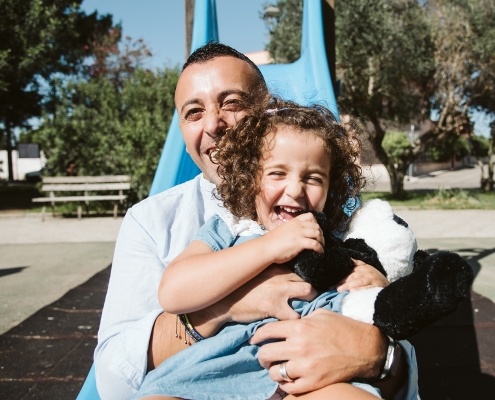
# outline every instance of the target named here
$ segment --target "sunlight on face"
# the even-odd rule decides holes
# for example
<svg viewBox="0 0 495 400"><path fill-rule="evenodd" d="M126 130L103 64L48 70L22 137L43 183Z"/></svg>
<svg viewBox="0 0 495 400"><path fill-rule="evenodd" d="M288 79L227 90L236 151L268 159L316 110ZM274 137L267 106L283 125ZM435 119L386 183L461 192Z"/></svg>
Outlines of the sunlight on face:
<svg viewBox="0 0 495 400"><path fill-rule="evenodd" d="M323 140L310 131L302 131L289 126L281 125L267 136L264 158L262 162L261 191L256 200L256 208L260 224L261 223L268 231L304 212L311 210L322 211L324 207L330 184L330 171L331 165L330 156L324 145Z"/></svg>

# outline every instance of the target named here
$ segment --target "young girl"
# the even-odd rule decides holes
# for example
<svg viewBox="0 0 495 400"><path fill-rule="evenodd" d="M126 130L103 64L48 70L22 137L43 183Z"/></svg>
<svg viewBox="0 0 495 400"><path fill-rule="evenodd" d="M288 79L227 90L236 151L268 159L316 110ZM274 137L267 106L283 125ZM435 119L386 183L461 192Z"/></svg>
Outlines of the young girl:
<svg viewBox="0 0 495 400"><path fill-rule="evenodd" d="M233 324L223 329L218 335L205 341L188 322L187 313L199 310L217 302L253 278L272 264L284 264L304 250L323 252L324 239L320 228L310 210L324 211L333 230L337 232L344 230L349 218L345 205L348 199L355 199L361 186L360 168L354 163L360 150L359 141L339 124L329 110L320 106L302 107L294 103L272 99L268 106L247 117L218 140L218 150L211 156L219 166L219 174L224 180L217 188L219 196L231 214L213 217L205 223L192 242L165 270L159 287L159 300L165 311L179 315L185 330L198 344L181 352L150 373L138 395L163 394L170 396L193 398L255 398L266 399L276 395L277 385L259 364L256 357L258 347L247 342L258 326L268 320L248 324ZM340 383L303 396L309 398L327 397L360 399L375 398L380 393L369 385ZM303 316L320 306L339 312L341 299L345 294L332 289L311 302L293 300L291 306ZM357 286L387 286L388 280L372 267L361 264L353 275ZM280 380L290 378L282 362Z"/></svg>

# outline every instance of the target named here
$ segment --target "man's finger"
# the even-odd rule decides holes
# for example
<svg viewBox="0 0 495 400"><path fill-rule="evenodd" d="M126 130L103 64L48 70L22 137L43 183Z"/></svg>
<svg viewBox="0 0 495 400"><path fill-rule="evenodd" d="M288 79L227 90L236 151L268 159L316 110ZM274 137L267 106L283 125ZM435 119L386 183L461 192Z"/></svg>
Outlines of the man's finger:
<svg viewBox="0 0 495 400"><path fill-rule="evenodd" d="M318 293L314 287L310 284L306 282L291 282L289 286L288 293L288 299L296 298L302 300L311 301L317 297Z"/></svg>
<svg viewBox="0 0 495 400"><path fill-rule="evenodd" d="M250 342L252 344L258 344L263 342L269 339L286 339L288 336L288 329L293 326L293 321L283 321L271 322L257 329L254 335L251 337Z"/></svg>
<svg viewBox="0 0 495 400"><path fill-rule="evenodd" d="M287 381L282 375L282 371L290 378L288 381L293 381L299 377L295 369L295 363L289 363L288 361L284 361L281 363L273 364L269 369L269 375L272 380L276 382L282 382Z"/></svg>
<svg viewBox="0 0 495 400"><path fill-rule="evenodd" d="M287 347L285 341L278 342L271 342L261 346L258 353L258 360L260 364L263 368L268 369L275 363L279 362L281 360L290 360L291 356L289 353L291 353L290 348Z"/></svg>

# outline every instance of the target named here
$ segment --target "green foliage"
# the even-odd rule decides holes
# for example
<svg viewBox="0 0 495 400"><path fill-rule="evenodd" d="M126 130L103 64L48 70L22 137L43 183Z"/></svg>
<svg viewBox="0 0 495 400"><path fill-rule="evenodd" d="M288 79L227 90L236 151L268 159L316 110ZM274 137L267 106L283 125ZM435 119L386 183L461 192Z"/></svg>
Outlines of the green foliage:
<svg viewBox="0 0 495 400"><path fill-rule="evenodd" d="M387 131L382 142L382 146L388 156L392 159L394 163L398 162L398 158L404 153L404 150L411 146L410 142L406 133L398 131Z"/></svg>
<svg viewBox="0 0 495 400"><path fill-rule="evenodd" d="M432 191L415 191L407 192L403 199L396 199L390 193L380 192L362 192L363 201L379 198L388 201L394 207L406 207L410 209L488 209L492 210L495 209L495 192L483 193L475 190L449 189L442 188Z"/></svg>
<svg viewBox="0 0 495 400"><path fill-rule="evenodd" d="M381 120L409 123L412 118L428 114L429 92L427 85L434 71L433 48L423 10L415 0L394 1L386 0L347 0L336 2L336 40L337 76L342 82L342 95L339 99L340 106L353 115L373 122Z"/></svg>
<svg viewBox="0 0 495 400"><path fill-rule="evenodd" d="M121 81L121 87L115 85L111 77L102 75L87 81L81 80L67 84L57 83L57 108L53 115L45 114L40 128L34 132L24 136L24 140L30 140L40 143L47 158L47 167L50 175L66 175L66 170L69 163L74 163L78 175L109 175L126 174L132 177L132 189L130 200L133 203L147 197L174 109L173 95L179 72L175 69L168 69L155 73L138 67L134 72Z"/></svg>
<svg viewBox="0 0 495 400"><path fill-rule="evenodd" d="M471 146L471 154L475 157L479 158L488 156L490 141L486 138L482 136L474 135L473 134L470 138Z"/></svg>
<svg viewBox="0 0 495 400"><path fill-rule="evenodd" d="M100 18L95 13L88 16L78 10L82 0L0 0L2 15L0 26L0 88L0 124L3 124L1 146L10 145L11 138L4 138L4 130L9 137L11 128L23 126L28 119L41 113L44 95L40 87L41 82L49 83L55 74L72 74L77 72L82 65L83 59L90 54L89 43L94 35L108 31L112 24L111 16Z"/></svg>
<svg viewBox="0 0 495 400"><path fill-rule="evenodd" d="M300 56L301 48L302 20L303 4L302 0L278 0L274 5L279 8L281 15L278 19L277 23L270 29L270 40L266 47L266 49L270 54L275 63L281 64L295 62Z"/></svg>
<svg viewBox="0 0 495 400"><path fill-rule="evenodd" d="M439 188L438 190L428 196L425 201L425 206L432 205L430 206L446 209L460 209L481 208L481 202L476 194L462 189L451 189Z"/></svg>
<svg viewBox="0 0 495 400"><path fill-rule="evenodd" d="M470 153L470 149L468 141L464 137L460 136L447 136L445 139L436 143L432 146L430 148L434 161L441 162L446 162L452 159L453 156L456 159L460 159L466 156Z"/></svg>

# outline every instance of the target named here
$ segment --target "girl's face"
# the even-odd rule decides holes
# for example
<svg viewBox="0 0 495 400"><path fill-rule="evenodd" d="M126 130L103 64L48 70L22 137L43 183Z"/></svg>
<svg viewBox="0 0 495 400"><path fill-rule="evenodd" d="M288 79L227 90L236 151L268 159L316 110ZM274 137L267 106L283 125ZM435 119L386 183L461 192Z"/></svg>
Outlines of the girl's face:
<svg viewBox="0 0 495 400"><path fill-rule="evenodd" d="M262 163L261 189L256 199L256 209L259 221L266 229L270 230L304 212L311 210L322 211L326 200L330 182L330 157L321 138L309 131L300 131L290 126L277 126L267 137Z"/></svg>

